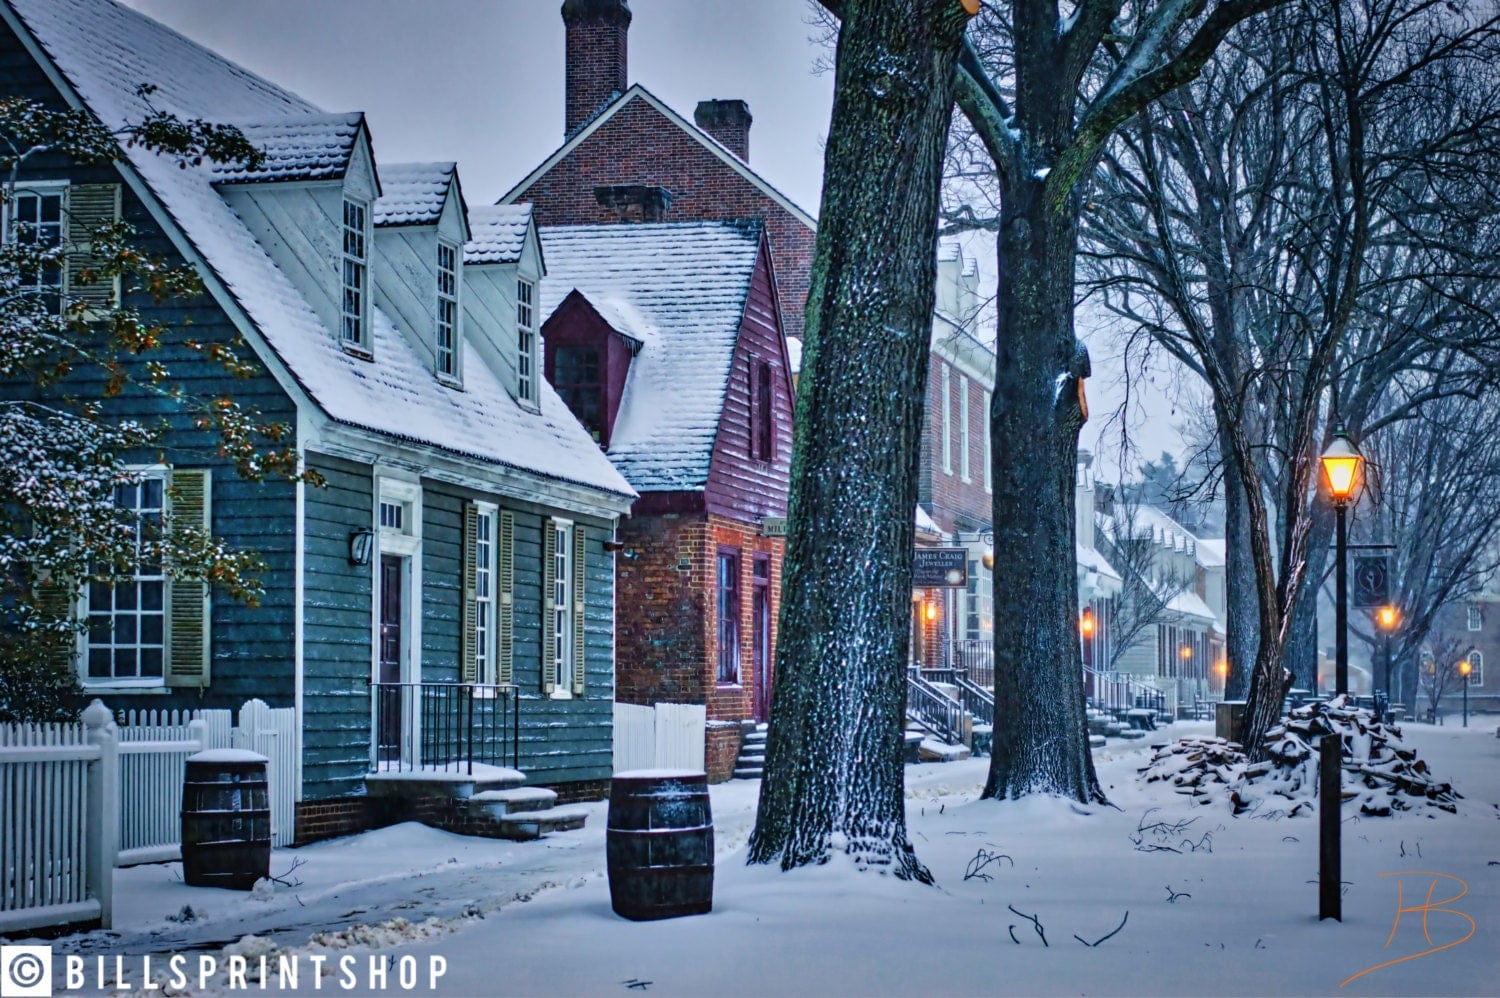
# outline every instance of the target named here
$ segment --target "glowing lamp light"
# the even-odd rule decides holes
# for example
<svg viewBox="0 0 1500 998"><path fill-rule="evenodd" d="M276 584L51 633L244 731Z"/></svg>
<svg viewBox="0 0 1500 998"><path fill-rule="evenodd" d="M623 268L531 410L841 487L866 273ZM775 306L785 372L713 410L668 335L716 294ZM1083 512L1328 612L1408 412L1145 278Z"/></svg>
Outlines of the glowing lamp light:
<svg viewBox="0 0 1500 998"><path fill-rule="evenodd" d="M1227 660L1222 660L1216 665L1217 670L1221 676L1227 678L1229 667Z"/></svg>
<svg viewBox="0 0 1500 998"><path fill-rule="evenodd" d="M1082 610L1080 622L1080 629L1083 636L1089 638L1093 636L1095 631L1095 617L1092 607L1086 607Z"/></svg>
<svg viewBox="0 0 1500 998"><path fill-rule="evenodd" d="M924 619L929 622L935 621L938 616L938 608L936 602L931 600L924 601L923 612Z"/></svg>
<svg viewBox="0 0 1500 998"><path fill-rule="evenodd" d="M1464 660L1459 663L1459 673L1465 677L1469 676L1472 668L1472 663L1468 660Z"/></svg>
<svg viewBox="0 0 1500 998"><path fill-rule="evenodd" d="M1193 651L1191 646L1184 645L1180 650L1180 656L1185 660L1191 659L1193 655Z"/></svg>
<svg viewBox="0 0 1500 998"><path fill-rule="evenodd" d="M1331 496L1335 504L1344 505L1352 499L1358 486L1363 457L1350 440L1346 432L1340 427L1320 459Z"/></svg>
<svg viewBox="0 0 1500 998"><path fill-rule="evenodd" d="M1388 605L1380 608L1377 613L1377 621L1380 627L1387 631L1393 630L1396 626L1399 620L1399 615L1395 607Z"/></svg>

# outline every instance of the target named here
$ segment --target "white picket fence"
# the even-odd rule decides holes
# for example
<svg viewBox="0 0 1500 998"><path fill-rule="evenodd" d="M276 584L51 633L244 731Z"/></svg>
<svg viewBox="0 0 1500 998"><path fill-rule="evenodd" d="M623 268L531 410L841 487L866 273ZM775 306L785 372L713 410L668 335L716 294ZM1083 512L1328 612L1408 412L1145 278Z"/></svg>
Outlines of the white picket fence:
<svg viewBox="0 0 1500 998"><path fill-rule="evenodd" d="M116 846L119 762L116 727L107 709L96 700L83 714L84 724L0 725L0 934L98 919L104 929L112 926L112 876Z"/></svg>
<svg viewBox="0 0 1500 998"><path fill-rule="evenodd" d="M294 836L295 802L300 780L300 746L293 708L271 709L261 700L250 700L239 710L238 725L231 727L232 711L131 710L121 713L122 727L104 704L96 700L83 714L83 724L0 725L0 933L100 919L104 927L110 927L110 871L115 867L179 859L184 760L205 748L244 747L268 756L273 845L288 845Z"/></svg>
<svg viewBox="0 0 1500 998"><path fill-rule="evenodd" d="M639 769L686 769L703 772L705 766L706 726L706 706L699 705L659 703L652 707L614 703L613 769L616 773Z"/></svg>

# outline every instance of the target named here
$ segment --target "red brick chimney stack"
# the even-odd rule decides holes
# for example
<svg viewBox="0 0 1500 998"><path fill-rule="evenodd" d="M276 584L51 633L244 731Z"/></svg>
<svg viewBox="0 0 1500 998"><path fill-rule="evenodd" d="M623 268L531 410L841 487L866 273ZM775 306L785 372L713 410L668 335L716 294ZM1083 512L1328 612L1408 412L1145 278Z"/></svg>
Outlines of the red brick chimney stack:
<svg viewBox="0 0 1500 998"><path fill-rule="evenodd" d="M565 138L570 136L616 96L627 89L627 37L632 15L626 0L564 0L561 11L566 28L565 55Z"/></svg>
<svg viewBox="0 0 1500 998"><path fill-rule="evenodd" d="M748 136L753 119L747 103L738 99L708 100L699 102L695 110L694 119L698 127L712 136L744 162L748 163Z"/></svg>

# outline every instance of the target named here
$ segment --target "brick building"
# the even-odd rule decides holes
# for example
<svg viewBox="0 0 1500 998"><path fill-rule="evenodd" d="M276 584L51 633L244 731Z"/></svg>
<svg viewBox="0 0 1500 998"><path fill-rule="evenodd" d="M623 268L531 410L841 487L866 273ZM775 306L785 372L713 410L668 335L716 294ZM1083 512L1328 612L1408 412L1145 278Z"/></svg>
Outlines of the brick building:
<svg viewBox="0 0 1500 998"><path fill-rule="evenodd" d="M640 496L617 533L616 699L647 706L660 702L706 705L708 719L707 766L711 780L728 778L740 746L741 722L767 720L783 541L764 530L767 519L785 517L791 444L791 383L768 241L759 221L587 225L543 228L542 241L548 268L541 299L546 376Z"/></svg>
<svg viewBox="0 0 1500 998"><path fill-rule="evenodd" d="M1447 666L1452 671L1460 660L1470 665L1467 678L1451 673L1440 685L1440 708L1447 716L1455 716L1463 709L1463 682L1467 681L1469 712L1492 712L1500 709L1500 593L1480 593L1460 602L1443 607L1436 613L1431 633L1419 664L1423 674L1418 677L1418 691L1415 699L1410 693L1410 675L1394 680L1395 692L1402 692L1410 714L1429 709L1432 671ZM1439 662L1438 658L1448 658L1449 662ZM1407 680L1403 689L1401 679Z"/></svg>

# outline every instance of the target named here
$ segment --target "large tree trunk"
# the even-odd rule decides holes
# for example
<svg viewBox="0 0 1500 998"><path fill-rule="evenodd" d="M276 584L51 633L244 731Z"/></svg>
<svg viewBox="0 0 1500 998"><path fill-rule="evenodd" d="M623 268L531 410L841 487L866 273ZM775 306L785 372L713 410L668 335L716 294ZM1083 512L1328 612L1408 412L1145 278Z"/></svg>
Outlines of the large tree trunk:
<svg viewBox="0 0 1500 998"><path fill-rule="evenodd" d="M1082 801L1103 800L1088 745L1082 681L1075 564L1074 488L1078 435L1085 417L1083 378L1089 373L1087 355L1073 334L1073 297L1077 226L1072 198L1060 209L1044 197L1046 171L1026 171L1004 189L999 242L998 323L996 385L990 418L993 454L993 519L995 538L994 602L996 619L1008 622L995 628L995 710L992 757L985 797L1013 798L1036 792L1064 795Z"/></svg>
<svg viewBox="0 0 1500 998"><path fill-rule="evenodd" d="M1223 481L1226 517L1226 651L1229 668L1225 694L1226 699L1244 700L1248 693L1250 677L1259 652L1260 640L1259 596L1250 538L1251 525L1244 484L1232 453L1226 447L1223 452Z"/></svg>
<svg viewBox="0 0 1500 998"><path fill-rule="evenodd" d="M807 311L804 363L797 404L787 551L767 763L749 861L779 862L784 869L826 861L836 851L924 882L931 879L914 854L905 827L903 747L914 521L934 291L939 185L952 104L953 69L966 20L957 0L846 0L840 4L835 100L826 154L823 198Z"/></svg>

